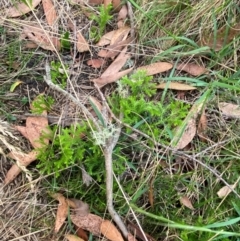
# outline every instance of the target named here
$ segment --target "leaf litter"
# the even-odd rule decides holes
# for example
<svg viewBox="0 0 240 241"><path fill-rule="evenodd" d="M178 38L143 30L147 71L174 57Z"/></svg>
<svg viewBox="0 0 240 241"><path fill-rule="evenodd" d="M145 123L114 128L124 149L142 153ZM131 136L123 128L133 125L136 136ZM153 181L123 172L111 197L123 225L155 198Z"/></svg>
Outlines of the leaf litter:
<svg viewBox="0 0 240 241"><path fill-rule="evenodd" d="M25 168L32 162L36 160L39 152L38 151L39 148L42 148L47 146L50 140L46 139L46 138L40 141L42 134L47 133L49 132L47 128L48 128L48 122L46 110L41 113L47 117L28 117L26 121L26 127L22 126L17 126L15 127L25 138L29 140L34 149L30 152L26 154L27 153L17 153L13 151L8 154L8 158L9 157L15 160L16 160L16 164L13 165L7 173L4 182L6 184L8 184L15 179L18 174L23 170L27 170ZM36 97L35 101L39 98L39 97L40 96ZM34 107L30 107L33 109L34 111Z"/></svg>
<svg viewBox="0 0 240 241"><path fill-rule="evenodd" d="M19 3L15 6L9 8L5 10L6 16L9 17L18 17L28 13L32 11L33 11L33 9L37 7L42 0L33 0L28 2L32 3L31 4L31 6L29 6L23 2Z"/></svg>
<svg viewBox="0 0 240 241"><path fill-rule="evenodd" d="M157 89L164 89L166 88L176 90L180 90L184 91L195 90L196 88L196 87L181 83L175 82L171 82L167 83L162 83L156 86Z"/></svg>
<svg viewBox="0 0 240 241"><path fill-rule="evenodd" d="M220 110L224 116L226 116L230 118L233 118L240 119L240 107L239 105L225 102L220 102L218 105Z"/></svg>
<svg viewBox="0 0 240 241"><path fill-rule="evenodd" d="M122 67L131 56L125 53L120 57L115 59L112 64L104 71L100 77L93 80L94 83L100 87L117 80L122 76L131 72L133 68L121 71ZM118 31L119 37L114 29L113 33L109 34L99 46L105 46L110 44L102 53L103 58L115 58L119 53L119 57L123 51L121 45L132 43L127 38L129 32L126 31L126 35L121 34L120 30ZM55 51L55 47L58 51L60 48L60 44L59 39L50 37L46 40L40 36L45 34L45 32L41 34L30 29L32 36L28 32L27 37L39 46L47 50ZM167 71L172 68L172 64L166 63L165 67L162 61L161 63L157 63L146 66L139 67L138 69L145 69L148 75L153 75ZM198 76L207 72L205 68L189 63L191 64L183 64L177 65L177 69L184 71L194 76ZM113 224L109 221L104 219L100 227L99 235L108 233L108 228L103 227L103 223L107 223L106 227L112 227L109 229L114 230L106 237L111 240L120 240L123 238L118 239L115 228L110 226ZM192 90L196 89L195 87L175 82L166 83L157 87L163 89L167 86L169 89L182 90ZM196 127L196 115L199 114L199 110L195 111L193 107L189 112L195 112L190 118L186 117L187 126L190 130L196 133L196 128L191 129L191 125ZM83 38L84 40L78 38L78 42L77 47L79 52L89 51L89 47L87 41ZM30 141L34 148L36 148L36 143L31 135L31 130L29 133L27 126L25 128L19 127L23 135ZM14 154L16 159L20 160L24 164L35 158L34 149L32 154L25 158ZM188 140L187 141L184 135L180 139L180 143L175 146L177 149L181 149L189 143L190 143L193 137ZM61 202L60 209L64 209L65 205L61 206L64 203L77 209L78 204L73 204L75 201L63 198ZM204 119L206 116L202 114L198 126L198 134L205 130L207 127L205 124ZM55 230L59 230L62 224L60 224L66 220L65 212L61 211L65 215L56 215L59 222L58 228L55 227ZM180 200L183 205L193 210L189 199L184 196ZM95 68L99 68L103 66L102 61L88 61L88 64ZM81 216L86 217L90 215L89 220L98 223L98 217L93 218L88 212L82 215L78 213L77 217L80 218ZM119 18L119 28L124 28L123 23L124 17ZM55 20L46 20L50 26L53 25L56 18L54 17ZM124 12L126 18L126 5L123 5L125 13ZM46 17L48 19L47 14L50 11L45 11ZM92 230L88 226L85 230ZM70 240L74 240L69 234ZM118 6L118 2L117 0L115 5ZM103 2L107 5L107 0ZM51 43L49 45L49 38ZM132 240L132 237L128 239ZM75 218L76 223L78 223ZM103 59L95 59L99 60ZM9 156L11 156L10 152Z"/></svg>
<svg viewBox="0 0 240 241"><path fill-rule="evenodd" d="M47 22L49 26L53 26L57 19L57 14L55 10L55 8L52 2L52 0L42 0L42 3L43 7Z"/></svg>
<svg viewBox="0 0 240 241"><path fill-rule="evenodd" d="M171 63L165 62L157 62L149 65L138 67L137 70L145 70L148 76L149 75L154 75L160 73L165 72L171 69L172 69L173 65Z"/></svg>

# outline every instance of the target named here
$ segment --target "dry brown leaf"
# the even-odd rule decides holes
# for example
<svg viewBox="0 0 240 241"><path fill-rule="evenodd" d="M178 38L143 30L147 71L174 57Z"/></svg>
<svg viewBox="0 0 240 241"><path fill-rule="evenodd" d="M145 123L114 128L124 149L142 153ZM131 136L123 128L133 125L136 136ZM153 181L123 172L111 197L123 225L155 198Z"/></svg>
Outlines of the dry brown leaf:
<svg viewBox="0 0 240 241"><path fill-rule="evenodd" d="M207 129L208 122L205 112L205 110L203 110L200 118L199 121L197 129L197 133L200 139L205 142L208 138L205 133Z"/></svg>
<svg viewBox="0 0 240 241"><path fill-rule="evenodd" d="M47 22L50 26L53 26L57 18L57 15L53 4L51 0L42 0L43 7Z"/></svg>
<svg viewBox="0 0 240 241"><path fill-rule="evenodd" d="M235 118L239 119L240 117L240 107L239 105L225 102L220 102L218 106L219 106L219 108L223 115L224 115L231 118Z"/></svg>
<svg viewBox="0 0 240 241"><path fill-rule="evenodd" d="M85 240L75 235L68 234L64 236L66 237L65 238L70 241L83 241Z"/></svg>
<svg viewBox="0 0 240 241"><path fill-rule="evenodd" d="M48 133L48 128L47 130L48 125L48 121L47 117L40 117L34 116L36 117L28 117L26 121L26 127L20 126L16 126L15 128L26 138L27 138L35 149L40 148L48 144L49 141L45 138L44 141L44 143L40 142L40 138L43 133Z"/></svg>
<svg viewBox="0 0 240 241"><path fill-rule="evenodd" d="M81 33L82 32L78 32L77 35L77 49L79 52L83 52L91 50L89 48L89 45Z"/></svg>
<svg viewBox="0 0 240 241"><path fill-rule="evenodd" d="M56 216L54 231L56 233L58 232L64 223L68 215L68 203L66 199L63 195L58 195L58 199L59 203Z"/></svg>
<svg viewBox="0 0 240 241"><path fill-rule="evenodd" d="M128 47L126 46L133 41L133 38L131 37L127 39L117 43L113 45L108 46L106 49L102 49L98 54L99 57L108 58L113 58L119 54L124 47Z"/></svg>
<svg viewBox="0 0 240 241"><path fill-rule="evenodd" d="M166 62L158 62L148 65L137 68L137 70L145 70L148 76L149 75L153 75L167 71L173 67L174 66L170 63Z"/></svg>
<svg viewBox="0 0 240 241"><path fill-rule="evenodd" d="M23 136L27 138L35 149L37 148L46 147L49 142L49 140L45 138L45 139L40 142L40 138L43 133L48 133L48 121L47 117L28 117L26 121L26 127L22 126L16 126L15 128L19 131L20 131ZM18 162L17 163L11 167L6 176L5 181L6 184L10 182L20 173L22 169L26 167L32 162L36 160L38 153L39 152L34 150L27 154L23 154L14 152L10 152L7 156L14 159ZM43 111L42 115L47 115L46 111ZM35 101L40 97L36 97ZM33 109L32 105L30 109Z"/></svg>
<svg viewBox="0 0 240 241"><path fill-rule="evenodd" d="M125 47L118 56L110 65L104 72L101 76L102 77L104 77L116 74L118 72L119 72L126 62L130 57L130 55L126 54L127 48L128 47Z"/></svg>
<svg viewBox="0 0 240 241"><path fill-rule="evenodd" d="M112 0L112 3L114 11L119 11L121 7L121 0Z"/></svg>
<svg viewBox="0 0 240 241"><path fill-rule="evenodd" d="M120 28L124 27L125 25L123 20L119 20L117 23L117 27Z"/></svg>
<svg viewBox="0 0 240 241"><path fill-rule="evenodd" d="M177 69L181 71L184 71L194 76L197 76L207 73L207 69L205 67L197 65L198 64L190 63L181 63L176 66L176 70Z"/></svg>
<svg viewBox="0 0 240 241"><path fill-rule="evenodd" d="M30 0L27 2L31 3L30 7L28 6L24 3L23 2L16 4L16 6L8 8L5 12L7 17L18 17L23 15L31 11L38 6L38 4L42 1L40 0L31 0L30 2Z"/></svg>
<svg viewBox="0 0 240 241"><path fill-rule="evenodd" d="M187 196L182 196L180 199L181 204L188 208L192 210L194 210L194 208L191 202Z"/></svg>
<svg viewBox="0 0 240 241"><path fill-rule="evenodd" d="M89 205L86 203L78 199L77 199L71 198L73 199L66 199L67 202L69 206L75 209L75 214L79 215L80 216L85 216L89 214Z"/></svg>
<svg viewBox="0 0 240 241"><path fill-rule="evenodd" d="M189 113L183 122L177 129L172 140L171 145L177 149L182 149L188 145L192 140L194 137L196 133L197 128L196 127L196 119L198 115L198 114L201 110L203 105L202 101L201 103L195 103L190 110Z"/></svg>
<svg viewBox="0 0 240 241"><path fill-rule="evenodd" d="M232 191L228 186L225 186L221 188L217 193L218 197L220 198L224 198L224 197L229 195ZM230 185L231 188L234 189L236 185Z"/></svg>
<svg viewBox="0 0 240 241"><path fill-rule="evenodd" d="M17 161L17 164L14 164L8 171L5 177L4 182L6 185L13 181L21 172L24 167L26 167L32 162L36 160L38 153L37 151L31 151L31 152L27 154L23 153L19 153L11 152L7 155L8 157L13 159Z"/></svg>
<svg viewBox="0 0 240 241"><path fill-rule="evenodd" d="M24 48L32 49L36 49L38 46L36 43L29 41L28 42L27 41L25 45L24 43Z"/></svg>
<svg viewBox="0 0 240 241"><path fill-rule="evenodd" d="M104 220L101 225L100 229L100 233L101 232L103 236L112 241L124 241L122 236L121 234L113 224L108 220Z"/></svg>
<svg viewBox="0 0 240 241"><path fill-rule="evenodd" d="M188 90L193 90L197 88L189 85L176 82L171 82L169 83L163 83L156 86L157 89L165 89L167 87L168 89L181 90L187 91Z"/></svg>
<svg viewBox="0 0 240 241"><path fill-rule="evenodd" d="M93 235L100 236L101 234L100 230L101 224L103 221L104 220L100 217L96 215L89 213L89 214L85 216L81 216L74 214L71 215L71 219L74 224L78 227L88 231L92 233Z"/></svg>
<svg viewBox="0 0 240 241"><path fill-rule="evenodd" d="M133 69L134 68L132 68L116 73L115 75L111 75L103 77L100 77L96 79L90 80L92 81L100 88L109 83L110 83L114 82L118 80L124 76L130 73Z"/></svg>
<svg viewBox="0 0 240 241"><path fill-rule="evenodd" d="M122 20L126 20L128 13L127 5L126 4L122 5L122 6L118 14L118 21Z"/></svg>
<svg viewBox="0 0 240 241"><path fill-rule="evenodd" d="M85 241L88 241L89 239L86 231L81 228L78 228L75 224L76 234L76 235Z"/></svg>
<svg viewBox="0 0 240 241"><path fill-rule="evenodd" d="M111 40L116 31L117 30L112 30L114 31L111 31L102 36L98 43L95 45L100 46L102 47L111 43Z"/></svg>
<svg viewBox="0 0 240 241"><path fill-rule="evenodd" d="M114 34L111 39L110 45L118 44L120 42L127 39L127 37L130 31L130 27L128 26L123 26L123 27L116 30L115 30Z"/></svg>
<svg viewBox="0 0 240 241"><path fill-rule="evenodd" d="M42 29L37 26L25 26L23 29L23 33L32 41L38 45L40 47L47 50L54 51L56 50L59 51L61 46L60 44L60 40L56 37L52 37L48 35L48 33L43 31Z"/></svg>
<svg viewBox="0 0 240 241"><path fill-rule="evenodd" d="M91 59L87 61L87 63L88 65L93 67L94 68L98 68L102 67L105 63L105 60L103 59Z"/></svg>
<svg viewBox="0 0 240 241"><path fill-rule="evenodd" d="M234 38L235 37L239 35L240 31L240 24L235 24L235 25L229 28L229 26L224 26L217 31L216 35L216 37L214 32L213 31L211 35L207 34L206 35L205 37L204 34L200 42L202 46L207 46L217 51L221 50L224 46L225 44L229 44ZM227 32L227 37L226 35ZM216 38L216 42L215 40Z"/></svg>

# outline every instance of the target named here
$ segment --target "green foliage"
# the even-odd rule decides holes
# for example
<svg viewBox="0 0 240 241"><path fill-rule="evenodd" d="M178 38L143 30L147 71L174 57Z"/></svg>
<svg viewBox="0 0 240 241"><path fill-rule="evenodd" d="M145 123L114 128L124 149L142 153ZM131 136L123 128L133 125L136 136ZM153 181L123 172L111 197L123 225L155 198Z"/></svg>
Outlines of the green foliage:
<svg viewBox="0 0 240 241"><path fill-rule="evenodd" d="M40 95L32 102L33 109L32 107L32 113L37 114L42 114L42 112L46 110L47 111L49 111L54 103L54 99L50 96Z"/></svg>
<svg viewBox="0 0 240 241"><path fill-rule="evenodd" d="M51 75L51 79L54 84L58 84L62 89L66 88L67 84L67 75L63 69L62 70L62 66L61 62L57 61L52 61L51 64L51 69L50 73ZM65 67L67 67L66 65Z"/></svg>
<svg viewBox="0 0 240 241"><path fill-rule="evenodd" d="M92 26L90 30L90 38L94 40L94 41L98 41L102 36L103 35L107 25L109 23L113 16L111 15L110 14L111 11L113 7L112 8L112 4L110 4L105 8L103 4L99 7L99 14L98 16L94 14L91 17L91 19L99 26Z"/></svg>
<svg viewBox="0 0 240 241"><path fill-rule="evenodd" d="M60 41L61 45L61 49L70 50L71 43L70 42L70 34L68 31L64 33L61 37Z"/></svg>
<svg viewBox="0 0 240 241"><path fill-rule="evenodd" d="M114 112L118 115L122 112L123 114L123 122L136 127L143 132L153 137L157 140L161 137L161 141L167 142L171 140L172 132L175 127L182 123L182 121L186 116L190 106L179 101L173 100L167 101L171 104L165 104L158 101L153 100L152 98L156 93L157 90L154 83L152 81L152 77L146 75L145 71L140 71L129 77L123 77L118 83L118 87L117 91L109 99L111 106ZM128 132L132 130L127 130Z"/></svg>
<svg viewBox="0 0 240 241"><path fill-rule="evenodd" d="M50 136L48 136L52 142L47 150L40 150L40 154L39 156L40 162L37 167L44 173L48 174L53 172L55 173L55 177L59 177L60 171L73 165L80 165L84 159L84 164L85 164L90 175L92 175L94 170L99 167L99 163L93 160L99 161L101 154L99 147L95 145L90 135L90 130L85 123L74 126L73 125L68 128L60 128L56 126L53 129ZM100 179L100 177L98 176L95 178Z"/></svg>
<svg viewBox="0 0 240 241"><path fill-rule="evenodd" d="M41 149L38 157L39 161L37 166L41 173L46 174L53 174L53 178L50 180L53 191L68 190L69 195L82 198L99 212L104 212L106 207L105 200L106 194L105 185L105 167L104 156L100 147L96 145L90 129L87 122L82 122L81 124L73 125L68 128L60 128L56 126L53 129L48 135L43 136L43 138L48 138L51 142L47 148ZM121 176L126 169L126 158L121 156L121 149L117 148L114 153L113 170L117 176ZM82 171L81 169L83 165L87 173L94 180L89 187L83 183ZM125 204L124 199L118 192L118 186L115 182L114 187L114 192L118 197L119 205ZM127 189L130 194L134 192L133 183L130 181L125 184L126 191ZM125 212L129 211L125 208Z"/></svg>

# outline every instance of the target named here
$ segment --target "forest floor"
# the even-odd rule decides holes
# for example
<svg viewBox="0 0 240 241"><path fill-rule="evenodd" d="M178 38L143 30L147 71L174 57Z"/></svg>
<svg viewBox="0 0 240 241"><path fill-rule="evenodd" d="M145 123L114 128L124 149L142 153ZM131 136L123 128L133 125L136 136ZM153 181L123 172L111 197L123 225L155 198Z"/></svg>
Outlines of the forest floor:
<svg viewBox="0 0 240 241"><path fill-rule="evenodd" d="M240 240L240 177L240 71L239 66L240 6L238 0L159 1L131 0L127 2L118 0L91 0L87 2L80 0L25 0L19 1L3 0L0 4L0 177L0 239L4 241L29 241L98 240L103 239L115 241L130 240L149 241Z"/></svg>

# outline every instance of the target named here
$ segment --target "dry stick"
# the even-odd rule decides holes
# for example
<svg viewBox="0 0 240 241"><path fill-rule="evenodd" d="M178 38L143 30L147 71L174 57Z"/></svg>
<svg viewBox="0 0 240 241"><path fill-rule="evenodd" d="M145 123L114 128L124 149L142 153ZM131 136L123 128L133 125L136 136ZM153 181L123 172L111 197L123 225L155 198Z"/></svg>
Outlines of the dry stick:
<svg viewBox="0 0 240 241"><path fill-rule="evenodd" d="M113 175L112 158L112 154L113 150L117 143L121 132L121 125L118 125L118 127L116 131L111 137L107 139L104 148L105 165L106 173L106 186L107 206L108 210L112 218L115 222L121 231L124 237L127 238L128 236L128 231L125 225L122 220L118 214L115 210L113 204ZM97 89L102 100L104 109L109 112L110 115L112 113L108 110L110 109L107 103L106 99L98 86L95 84L96 89ZM106 126L108 122L107 118L107 115L104 115L105 122Z"/></svg>
<svg viewBox="0 0 240 241"><path fill-rule="evenodd" d="M189 159L194 161L210 171L211 172L228 187L239 199L240 197L240 196L220 175L212 168L206 164L199 160L194 157L196 156L193 156L189 155L182 151L176 150L178 149L172 148L170 147L155 141L155 140L146 134L136 129L125 123L124 123L114 115L109 106L105 98L99 88L97 87L98 90L101 96L104 101L109 112L114 120L119 124L126 127L139 134L147 139L152 141L153 142L155 146L159 146L166 149L165 150L164 153L168 150L169 150L176 154L180 156L183 156Z"/></svg>
<svg viewBox="0 0 240 241"><path fill-rule="evenodd" d="M125 225L122 220L118 214L115 210L113 204L113 176L112 157L112 153L115 146L116 145L120 135L121 131L120 125L116 131L114 136L112 136L106 141L106 145L104 149L105 162L106 176L106 187L107 203L107 207L110 214L112 218L115 222L121 231L124 237L127 238L128 236L128 231Z"/></svg>

